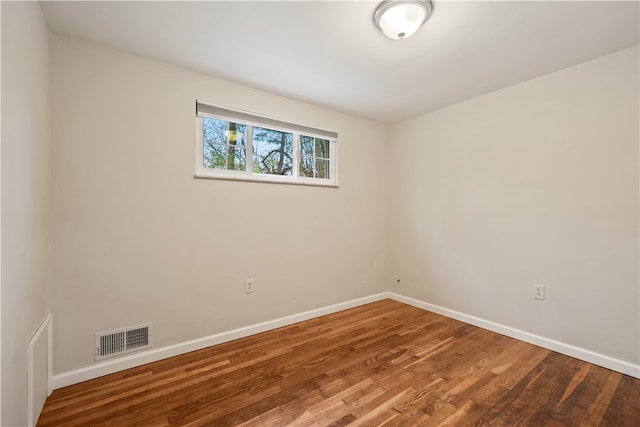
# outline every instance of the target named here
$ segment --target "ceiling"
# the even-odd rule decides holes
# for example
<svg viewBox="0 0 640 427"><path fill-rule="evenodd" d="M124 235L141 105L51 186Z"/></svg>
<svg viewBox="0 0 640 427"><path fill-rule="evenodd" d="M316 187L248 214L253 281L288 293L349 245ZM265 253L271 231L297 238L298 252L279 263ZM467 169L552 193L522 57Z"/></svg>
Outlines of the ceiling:
<svg viewBox="0 0 640 427"><path fill-rule="evenodd" d="M374 25L372 17L378 2L364 1L237 1L41 2L50 29L56 33L94 42L224 79L336 110L387 123L400 121L610 53L639 44L639 2L589 1L532 1L434 1L433 15L416 34L406 40L390 40L383 36Z"/></svg>

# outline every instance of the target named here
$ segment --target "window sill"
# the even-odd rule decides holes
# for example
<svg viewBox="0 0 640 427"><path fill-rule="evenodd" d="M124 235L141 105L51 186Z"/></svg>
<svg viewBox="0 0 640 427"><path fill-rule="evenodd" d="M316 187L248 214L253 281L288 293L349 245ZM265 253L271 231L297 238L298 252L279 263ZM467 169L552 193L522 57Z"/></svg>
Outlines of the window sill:
<svg viewBox="0 0 640 427"><path fill-rule="evenodd" d="M281 184L298 185L320 187L339 188L339 184L327 180L323 182L317 182L321 180L306 180L298 178L294 178L278 176L260 175L255 174L251 175L239 174L215 174L197 171L194 175L194 178L201 179L211 179L233 181L242 181L251 182L270 183Z"/></svg>

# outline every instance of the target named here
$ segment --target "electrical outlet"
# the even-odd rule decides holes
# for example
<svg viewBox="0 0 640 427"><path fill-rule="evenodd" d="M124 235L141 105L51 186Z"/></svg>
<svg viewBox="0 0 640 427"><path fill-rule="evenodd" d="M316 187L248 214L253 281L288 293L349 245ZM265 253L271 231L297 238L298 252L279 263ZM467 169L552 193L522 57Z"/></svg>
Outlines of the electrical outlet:
<svg viewBox="0 0 640 427"><path fill-rule="evenodd" d="M246 279L245 282L245 293L253 293L254 291L253 287L254 281L254 279Z"/></svg>
<svg viewBox="0 0 640 427"><path fill-rule="evenodd" d="M533 298L535 299L544 300L545 298L545 285L533 284L534 291L533 294Z"/></svg>

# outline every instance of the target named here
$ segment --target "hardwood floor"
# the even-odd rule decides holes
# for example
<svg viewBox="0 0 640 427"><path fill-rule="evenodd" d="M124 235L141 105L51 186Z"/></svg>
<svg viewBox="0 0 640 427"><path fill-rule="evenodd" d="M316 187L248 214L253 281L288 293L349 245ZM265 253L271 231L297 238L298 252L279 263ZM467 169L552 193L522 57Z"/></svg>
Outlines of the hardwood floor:
<svg viewBox="0 0 640 427"><path fill-rule="evenodd" d="M640 426L640 380L391 300L385 300L157 362L54 391L45 405L37 426L238 426L377 425L400 426Z"/></svg>

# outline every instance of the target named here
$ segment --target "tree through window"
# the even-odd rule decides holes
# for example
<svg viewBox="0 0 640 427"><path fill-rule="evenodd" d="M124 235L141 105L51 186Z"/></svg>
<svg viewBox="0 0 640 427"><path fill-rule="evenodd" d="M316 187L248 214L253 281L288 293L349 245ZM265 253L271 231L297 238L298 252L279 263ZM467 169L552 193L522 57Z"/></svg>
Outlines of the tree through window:
<svg viewBox="0 0 640 427"><path fill-rule="evenodd" d="M291 176L293 173L293 145L293 134L291 133L257 127L253 127L253 172L266 174Z"/></svg>
<svg viewBox="0 0 640 427"><path fill-rule="evenodd" d="M217 119L205 118L203 125L203 134L204 144L203 149L204 161L203 165L209 168L217 169L236 170L246 170L246 164L247 153L246 144L246 125L244 125Z"/></svg>

